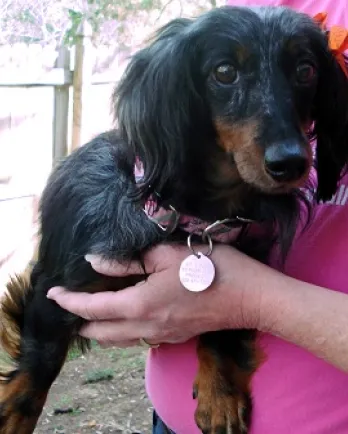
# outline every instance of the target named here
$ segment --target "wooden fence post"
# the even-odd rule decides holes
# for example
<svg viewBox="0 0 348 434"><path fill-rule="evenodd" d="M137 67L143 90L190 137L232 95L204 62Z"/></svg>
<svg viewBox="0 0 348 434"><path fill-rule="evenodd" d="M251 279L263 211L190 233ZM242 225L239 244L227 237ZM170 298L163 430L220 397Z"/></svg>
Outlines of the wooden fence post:
<svg viewBox="0 0 348 434"><path fill-rule="evenodd" d="M89 124L86 121L86 109L88 106L88 96L91 87L94 62L94 52L91 38L92 36L92 28L86 20L81 25L77 34L77 40L75 48L75 61L73 79L73 115L72 138L72 150L76 149L84 142L87 137L86 126Z"/></svg>
<svg viewBox="0 0 348 434"><path fill-rule="evenodd" d="M54 87L54 105L53 128L53 148L52 152L53 164L60 160L68 154L68 137L69 105L69 83L63 85ZM63 68L68 74L70 71L70 50L66 47L62 46L59 51L55 66L58 68Z"/></svg>

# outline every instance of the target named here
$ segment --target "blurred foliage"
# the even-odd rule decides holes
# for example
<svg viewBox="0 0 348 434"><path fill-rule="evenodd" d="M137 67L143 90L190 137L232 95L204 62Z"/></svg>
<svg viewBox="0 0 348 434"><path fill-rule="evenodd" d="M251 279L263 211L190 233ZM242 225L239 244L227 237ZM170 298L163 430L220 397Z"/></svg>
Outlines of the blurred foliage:
<svg viewBox="0 0 348 434"><path fill-rule="evenodd" d="M18 42L48 44L74 44L81 23L87 20L92 28L95 43L114 44L116 39L119 46L131 46L138 42L138 33L149 33L149 31L172 18L179 16L193 16L225 2L215 0L0 0L0 44L12 44Z"/></svg>

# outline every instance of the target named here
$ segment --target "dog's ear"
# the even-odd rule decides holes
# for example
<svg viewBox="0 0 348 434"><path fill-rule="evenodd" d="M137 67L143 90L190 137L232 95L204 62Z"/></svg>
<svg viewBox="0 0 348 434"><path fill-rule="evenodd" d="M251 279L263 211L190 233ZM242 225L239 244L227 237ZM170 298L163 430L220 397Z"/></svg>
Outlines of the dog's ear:
<svg viewBox="0 0 348 434"><path fill-rule="evenodd" d="M197 101L200 97L196 89L196 77L192 73L191 68L194 62L194 47L189 43L188 30L193 21L186 19L175 19L160 30L152 43L146 48L137 53L131 60L119 85L114 92L115 119L122 136L131 147L135 155L141 159L145 170L144 185L149 195L154 190L161 192L169 180L178 181L183 170L186 156L189 152L187 148L192 130L196 128L195 122L201 105Z"/></svg>
<svg viewBox="0 0 348 434"><path fill-rule="evenodd" d="M337 185L346 167L348 159L348 79L342 67L329 49L324 49L319 64L319 77L318 90L315 98L314 107L315 134L317 141L316 161L318 173L318 179L317 200L330 200L337 190Z"/></svg>

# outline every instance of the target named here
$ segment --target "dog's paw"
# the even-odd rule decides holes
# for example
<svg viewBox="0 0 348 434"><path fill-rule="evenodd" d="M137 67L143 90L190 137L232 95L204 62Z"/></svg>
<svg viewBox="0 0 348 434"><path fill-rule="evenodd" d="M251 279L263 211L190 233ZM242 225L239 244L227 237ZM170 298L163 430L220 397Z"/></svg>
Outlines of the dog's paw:
<svg viewBox="0 0 348 434"><path fill-rule="evenodd" d="M193 397L197 399L197 408L195 414L195 420L197 425L203 434L247 434L250 423L251 407L251 400L248 393L244 393L233 388L227 388L223 378L218 379L213 377L203 377L198 375L194 386Z"/></svg>

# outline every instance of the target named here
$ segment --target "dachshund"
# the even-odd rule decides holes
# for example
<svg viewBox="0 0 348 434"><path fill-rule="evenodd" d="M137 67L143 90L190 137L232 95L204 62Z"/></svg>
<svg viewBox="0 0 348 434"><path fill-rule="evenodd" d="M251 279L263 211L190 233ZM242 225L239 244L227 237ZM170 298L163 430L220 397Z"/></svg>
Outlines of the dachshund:
<svg viewBox="0 0 348 434"><path fill-rule="evenodd" d="M216 234L198 228L222 224L221 233L234 235L227 242L266 264L272 248L278 250L280 261L285 259L304 208L309 221L311 205L305 188L313 188L314 201L330 200L348 161L348 80L342 67L329 46L327 32L310 17L282 7L249 8L223 7L214 9L194 19L176 19L165 25L149 43L132 57L112 99L116 122L114 130L101 134L70 155L53 170L41 199L40 212L40 239L35 257L24 272L10 280L1 309L1 343L14 362L12 370L1 372L0 395L0 434L31 434L34 430L52 384L58 375L72 343L86 349L88 342L77 335L83 320L61 308L45 296L51 287L59 285L74 291L93 292L122 289L134 284L145 276L109 277L97 274L85 259L85 255L92 254L126 263L131 260L141 261L145 251L160 243L187 243L189 237L192 250L197 242L221 242ZM248 433L252 412L251 379L262 358L256 342L256 330L213 331L199 336L197 350L199 365L192 392L197 402L195 421L204 434ZM162 226L156 217L159 210L167 212L171 224ZM134 169L139 162L144 169L140 181L136 179ZM317 172L316 185L310 183L312 170ZM145 209L150 200L153 208L152 213Z"/></svg>

